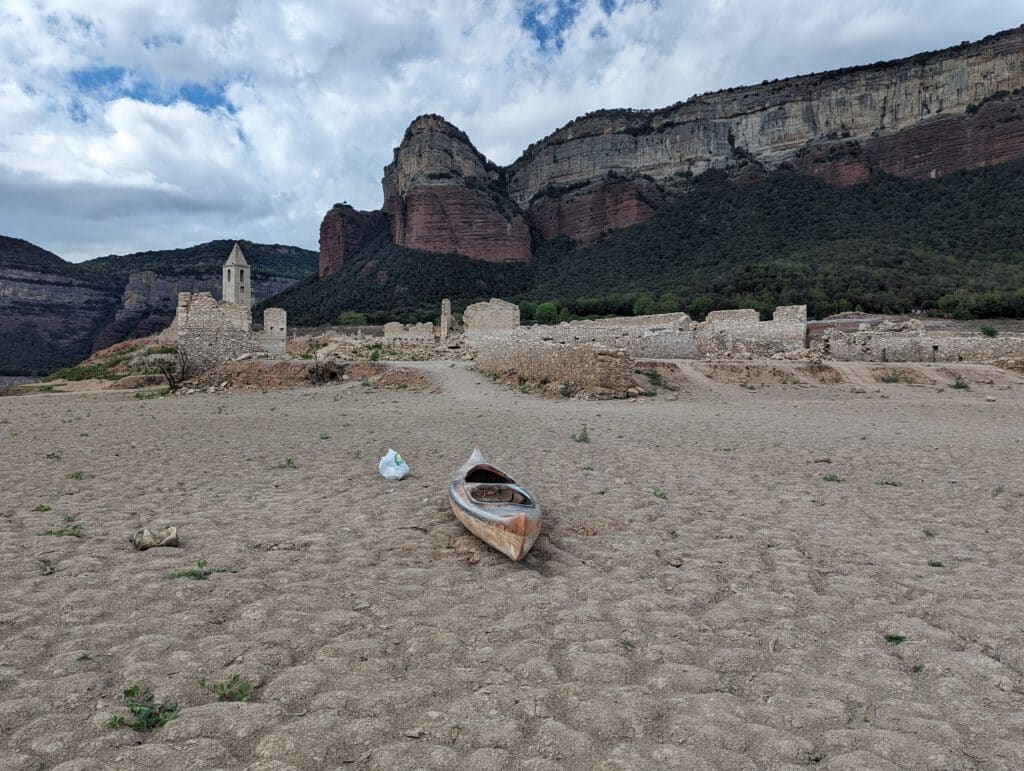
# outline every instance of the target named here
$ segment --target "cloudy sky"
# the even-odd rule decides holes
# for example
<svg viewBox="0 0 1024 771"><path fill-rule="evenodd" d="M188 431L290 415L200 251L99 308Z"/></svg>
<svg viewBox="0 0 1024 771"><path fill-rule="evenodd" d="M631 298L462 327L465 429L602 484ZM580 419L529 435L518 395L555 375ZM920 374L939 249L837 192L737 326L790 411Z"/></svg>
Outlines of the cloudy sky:
<svg viewBox="0 0 1024 771"><path fill-rule="evenodd" d="M974 39L1024 23L1024 0L564 0L334 0L145 0L1 0L0 5L0 234L25 238L68 259L185 246L216 238L240 238L317 248L319 220L334 202L347 201L358 208L377 208L382 204L381 173L410 120L421 113L438 112L466 131L479 149L496 162L507 165L530 143L584 112L603 107L659 107L707 90L902 56Z"/></svg>

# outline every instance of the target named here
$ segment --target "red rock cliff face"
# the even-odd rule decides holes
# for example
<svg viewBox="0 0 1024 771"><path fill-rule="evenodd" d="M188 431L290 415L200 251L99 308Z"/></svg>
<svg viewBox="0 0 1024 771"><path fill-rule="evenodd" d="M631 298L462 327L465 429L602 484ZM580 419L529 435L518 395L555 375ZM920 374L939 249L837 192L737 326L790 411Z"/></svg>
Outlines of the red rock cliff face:
<svg viewBox="0 0 1024 771"><path fill-rule="evenodd" d="M603 110L578 118L527 148L519 159L503 169L486 160L463 132L436 114L414 119L384 173L384 212L391 215L392 236L397 244L437 252L453 252L486 261L528 260L531 255L531 231L543 240L563 235L584 243L607 229L629 226L649 218L681 175L723 168L741 182L786 164L837 185L855 185L880 172L915 178L934 178L950 172L1024 158L1024 26L968 44L896 61L780 80L701 96L658 110ZM358 242L363 214L351 210L322 226L321 276L337 268Z"/></svg>
<svg viewBox="0 0 1024 771"><path fill-rule="evenodd" d="M531 236L525 217L504 192L497 167L487 161L473 146L464 133L440 117L429 115L418 118L410 125L400 146L394 150L394 161L386 168L383 182L386 212L392 215L392 236L399 245L436 252L456 253L484 262L527 261L531 255Z"/></svg>
<svg viewBox="0 0 1024 771"><path fill-rule="evenodd" d="M840 146L812 148L798 155L793 162L795 168L841 186L854 184L867 180L876 172L917 179L938 178L950 172L1003 163L1024 157L1024 102L1015 98L1007 97L993 100L972 110L970 114L940 118L892 135L871 138L863 142L847 142Z"/></svg>
<svg viewBox="0 0 1024 771"><path fill-rule="evenodd" d="M386 215L379 211L359 211L346 204L337 204L325 216L320 227L319 278L324 278L340 268L344 263L362 244L368 234L380 226Z"/></svg>
<svg viewBox="0 0 1024 771"><path fill-rule="evenodd" d="M393 203L392 211L393 235L397 244L435 252L456 253L478 260L492 262L527 261L531 256L531 238L529 228L524 217L518 214L508 216L498 209L490 198L475 190L457 185L434 185L413 189Z"/></svg>
<svg viewBox="0 0 1024 771"><path fill-rule="evenodd" d="M534 200L529 210L530 222L544 241L563 235L580 242L589 242L605 231L639 223L649 218L663 201L663 194L656 184L647 180L627 180L609 179L560 195L543 195Z"/></svg>

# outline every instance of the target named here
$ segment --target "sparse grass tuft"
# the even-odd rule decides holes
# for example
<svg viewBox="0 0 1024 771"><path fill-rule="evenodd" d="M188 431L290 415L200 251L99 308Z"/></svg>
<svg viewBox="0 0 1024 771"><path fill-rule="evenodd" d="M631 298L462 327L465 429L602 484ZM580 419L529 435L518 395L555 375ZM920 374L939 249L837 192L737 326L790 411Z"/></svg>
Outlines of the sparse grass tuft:
<svg viewBox="0 0 1024 771"><path fill-rule="evenodd" d="M44 504L39 504L32 510L38 512L48 512L52 510L51 506Z"/></svg>
<svg viewBox="0 0 1024 771"><path fill-rule="evenodd" d="M229 566L214 568L209 568L206 560L198 560L195 567L184 570L171 572L168 577L173 579L176 578L187 578L193 580L207 580L210 575L218 573L237 573L236 569Z"/></svg>
<svg viewBox="0 0 1024 771"><path fill-rule="evenodd" d="M998 332L994 326L990 325L983 325L980 331L983 336L993 338L997 336Z"/></svg>
<svg viewBox="0 0 1024 771"><path fill-rule="evenodd" d="M874 483L877 485L884 486L901 487L902 483L895 479L887 477L882 477Z"/></svg>
<svg viewBox="0 0 1024 771"><path fill-rule="evenodd" d="M319 439L322 440L327 440L331 438L330 435L324 432L320 432L319 435Z"/></svg>
<svg viewBox="0 0 1024 771"><path fill-rule="evenodd" d="M957 377L955 381L950 386L951 388L959 390L970 390L970 385L966 381L959 377Z"/></svg>
<svg viewBox="0 0 1024 771"><path fill-rule="evenodd" d="M906 641L907 637L902 635L896 634L886 633L883 638L889 643L893 645L898 645Z"/></svg>
<svg viewBox="0 0 1024 771"><path fill-rule="evenodd" d="M225 681L217 683L208 682L205 677L199 678L198 682L202 690L216 696L218 702L249 702L252 696L253 686L249 680L241 677L237 674L233 674Z"/></svg>
<svg viewBox="0 0 1024 771"><path fill-rule="evenodd" d="M919 663L920 664L915 664L912 668L912 672L916 674L921 673L924 669L924 665Z"/></svg>
<svg viewBox="0 0 1024 771"><path fill-rule="evenodd" d="M1005 492L1006 489L1004 484L997 484L993 489L992 495L995 497Z"/></svg>
<svg viewBox="0 0 1024 771"><path fill-rule="evenodd" d="M111 371L112 362L99 364L80 365L59 369L45 376L43 381L55 380L78 381L89 379L104 379L115 380L124 376Z"/></svg>
<svg viewBox="0 0 1024 771"><path fill-rule="evenodd" d="M822 476L823 481L835 482L840 483L846 481L834 473L829 473Z"/></svg>
<svg viewBox="0 0 1024 771"><path fill-rule="evenodd" d="M571 387L567 384L563 384L560 390L560 395L564 398L570 398L572 395L572 391Z"/></svg>
<svg viewBox="0 0 1024 771"><path fill-rule="evenodd" d="M663 377L661 373L655 370L645 371L643 373L654 387L662 387L665 385Z"/></svg>
<svg viewBox="0 0 1024 771"><path fill-rule="evenodd" d="M582 470L587 471L592 471L595 469L594 468L593 464L585 464L582 468Z"/></svg>
<svg viewBox="0 0 1024 771"><path fill-rule="evenodd" d="M136 391L133 398L140 400L146 400L164 396L170 393L170 388L166 386L162 388L154 390L148 390Z"/></svg>
<svg viewBox="0 0 1024 771"><path fill-rule="evenodd" d="M272 466L272 469L297 469L298 467L294 460L287 457L285 461L276 465Z"/></svg>
<svg viewBox="0 0 1024 771"><path fill-rule="evenodd" d="M584 424L580 432L572 434L572 441L579 443L589 443L590 439L588 430L586 424Z"/></svg>
<svg viewBox="0 0 1024 771"><path fill-rule="evenodd" d="M935 533L933 531L926 529L922 531L925 537L930 539L935 537Z"/></svg>
<svg viewBox="0 0 1024 771"><path fill-rule="evenodd" d="M880 378L880 382L892 384L900 382L900 378L899 373L891 372L884 375Z"/></svg>
<svg viewBox="0 0 1024 771"><path fill-rule="evenodd" d="M69 475L69 478L75 480L84 480L85 476L84 472L80 471L75 471Z"/></svg>
<svg viewBox="0 0 1024 771"><path fill-rule="evenodd" d="M83 529L81 524L66 524L58 529L52 529L36 532L35 535L40 536L56 536L60 537L64 536L81 538L83 533Z"/></svg>
<svg viewBox="0 0 1024 771"><path fill-rule="evenodd" d="M663 489L659 488L655 488L653 491L653 495L658 498L662 500L667 500L668 495Z"/></svg>
<svg viewBox="0 0 1024 771"><path fill-rule="evenodd" d="M136 684L123 691L123 703L133 717L128 719L119 715L112 715L107 724L109 728L129 727L136 731L142 732L149 731L161 727L177 716L179 709L177 704L172 702L156 702L152 690Z"/></svg>
<svg viewBox="0 0 1024 771"><path fill-rule="evenodd" d="M45 457L49 460L60 460L61 458L60 453L54 452L48 452Z"/></svg>
<svg viewBox="0 0 1024 771"><path fill-rule="evenodd" d="M935 560L929 560L927 563L929 567L938 568L943 568L945 564L941 561Z"/></svg>

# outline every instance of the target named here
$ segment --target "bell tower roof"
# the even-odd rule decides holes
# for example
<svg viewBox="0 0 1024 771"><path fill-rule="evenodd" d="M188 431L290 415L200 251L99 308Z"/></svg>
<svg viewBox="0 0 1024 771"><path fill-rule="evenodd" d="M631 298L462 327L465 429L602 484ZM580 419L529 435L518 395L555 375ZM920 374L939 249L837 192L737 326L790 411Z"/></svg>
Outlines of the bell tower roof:
<svg viewBox="0 0 1024 771"><path fill-rule="evenodd" d="M236 242L233 247L225 264L225 267L229 266L248 267L248 264L243 254L238 242Z"/></svg>

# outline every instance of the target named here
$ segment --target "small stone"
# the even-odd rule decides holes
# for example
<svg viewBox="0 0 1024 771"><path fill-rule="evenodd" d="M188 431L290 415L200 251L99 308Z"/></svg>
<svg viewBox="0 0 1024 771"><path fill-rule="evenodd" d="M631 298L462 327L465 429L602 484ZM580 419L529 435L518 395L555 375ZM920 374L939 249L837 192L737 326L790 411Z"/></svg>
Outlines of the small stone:
<svg viewBox="0 0 1024 771"><path fill-rule="evenodd" d="M176 547L180 546L176 527L170 526L162 528L145 528L137 531L128 540L140 551L156 547Z"/></svg>
<svg viewBox="0 0 1024 771"><path fill-rule="evenodd" d="M993 403L991 402L996 402L996 397L992 396L986 396L985 398L986 402Z"/></svg>

